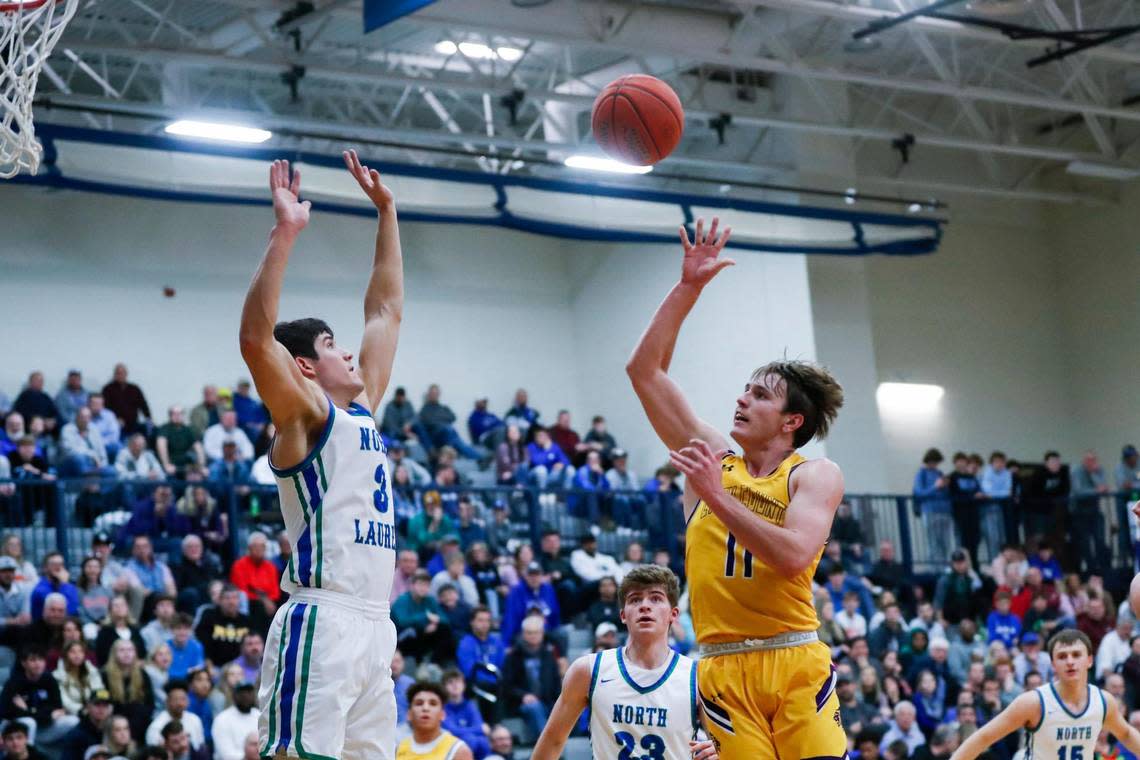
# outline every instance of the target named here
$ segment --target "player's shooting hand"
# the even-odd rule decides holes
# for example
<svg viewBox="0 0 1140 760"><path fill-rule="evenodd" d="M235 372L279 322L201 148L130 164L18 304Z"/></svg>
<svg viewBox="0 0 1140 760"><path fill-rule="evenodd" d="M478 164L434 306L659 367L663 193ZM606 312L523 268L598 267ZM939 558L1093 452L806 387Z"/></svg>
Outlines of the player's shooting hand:
<svg viewBox="0 0 1140 760"><path fill-rule="evenodd" d="M297 233L306 226L309 220L311 204L309 201L299 202L300 182L300 170L294 170L290 178L289 162L285 160L276 160L270 167L270 187L273 198L274 212L278 226Z"/></svg>
<svg viewBox="0 0 1140 760"><path fill-rule="evenodd" d="M726 227L718 238L717 233L720 218L714 217L706 235L703 218L697 220L694 238L690 241L687 231L683 225L680 229L680 237L684 253L682 269L682 282L703 288L721 270L734 265L735 261L731 259L718 259L719 255L729 240L731 229Z"/></svg>
<svg viewBox="0 0 1140 760"><path fill-rule="evenodd" d="M696 495L708 504L714 496L723 491L721 461L724 452L714 452L707 442L699 439L691 439L689 445L670 453L670 462L686 476L686 482Z"/></svg>
<svg viewBox="0 0 1140 760"><path fill-rule="evenodd" d="M718 756L714 742L710 740L704 741L690 741L690 747L692 754L693 760L717 760Z"/></svg>
<svg viewBox="0 0 1140 760"><path fill-rule="evenodd" d="M380 211L390 210L394 204L394 197L391 191L382 182L378 171L362 165L355 150L350 150L343 153L346 166L367 196Z"/></svg>

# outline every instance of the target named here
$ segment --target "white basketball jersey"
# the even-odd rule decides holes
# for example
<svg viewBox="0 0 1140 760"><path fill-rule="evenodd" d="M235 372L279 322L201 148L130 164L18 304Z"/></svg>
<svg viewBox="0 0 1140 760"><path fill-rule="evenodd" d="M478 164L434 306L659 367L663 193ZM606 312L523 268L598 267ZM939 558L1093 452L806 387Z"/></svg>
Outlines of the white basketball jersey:
<svg viewBox="0 0 1140 760"><path fill-rule="evenodd" d="M625 662L622 647L595 654L589 691L590 731L594 760L687 760L692 757L688 742L695 737L698 730L696 664L693 660L675 653L664 667L651 671L642 670Z"/></svg>
<svg viewBox="0 0 1140 760"><path fill-rule="evenodd" d="M1105 700L1100 688L1089 685L1085 709L1079 713L1071 713L1061 700L1052 681L1051 682L1035 689L1042 707L1042 718L1037 728L1029 730L1024 756L1025 760L1088 760L1094 756L1095 746L1105 719Z"/></svg>
<svg viewBox="0 0 1140 760"><path fill-rule="evenodd" d="M298 465L283 470L271 465L278 485L282 512L293 553L281 581L281 588L291 595L301 588L313 588L342 593L361 600L387 606L394 573L396 537L386 451L370 411L353 402L347 410L335 407L330 400L328 418L321 436L313 451Z"/></svg>

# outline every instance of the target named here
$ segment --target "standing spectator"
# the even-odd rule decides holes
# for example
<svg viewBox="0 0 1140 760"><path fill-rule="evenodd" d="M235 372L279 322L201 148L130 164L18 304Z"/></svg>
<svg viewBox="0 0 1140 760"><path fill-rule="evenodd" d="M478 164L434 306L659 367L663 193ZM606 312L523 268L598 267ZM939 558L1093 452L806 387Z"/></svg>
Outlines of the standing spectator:
<svg viewBox="0 0 1140 760"><path fill-rule="evenodd" d="M202 613L195 631L196 638L203 645L208 665L215 670L237 658L240 653L241 642L251 629L249 617L240 612L241 590L231 585L226 585L221 592L217 606L206 608Z"/></svg>
<svg viewBox="0 0 1140 760"><path fill-rule="evenodd" d="M135 433L128 438L127 446L119 451L115 463L115 469L119 478L126 481L145 480L157 481L165 479L165 473L158 459L147 447L146 437L141 433Z"/></svg>
<svg viewBox="0 0 1140 760"><path fill-rule="evenodd" d="M197 439L201 439L208 428L219 423L221 413L226 407L220 398L216 386L208 385L203 388L203 400L190 411L190 425Z"/></svg>
<svg viewBox="0 0 1140 760"><path fill-rule="evenodd" d="M91 423L100 434L106 451L109 462L114 462L117 458L121 445L122 426L115 414L105 407L105 399L101 393L91 393L88 399L88 407L91 412Z"/></svg>
<svg viewBox="0 0 1140 760"><path fill-rule="evenodd" d="M156 593L162 593L172 596L176 596L177 590L173 580L173 576L169 568L166 564L155 557L153 545L149 537L140 535L134 537L132 545L132 556L125 567L137 578L139 583L147 594Z"/></svg>
<svg viewBox="0 0 1140 760"><path fill-rule="evenodd" d="M1067 529L1068 497L1071 489L1068 467L1063 465L1059 453L1055 451L1047 451L1044 458L1044 466L1035 470L1026 490L1025 499L1026 529L1026 542L1030 545L1045 535L1054 546L1062 545L1066 541Z"/></svg>
<svg viewBox="0 0 1140 760"><path fill-rule="evenodd" d="M924 455L921 467L916 474L914 479L913 494L917 509L922 515L929 548L928 563L941 564L950 553L954 541L951 503L948 490L948 480L943 475L939 467L943 460L941 452L935 448L931 448Z"/></svg>
<svg viewBox="0 0 1140 760"><path fill-rule="evenodd" d="M267 411L264 404L251 396L251 382L246 379L241 379L236 384L231 403L237 418L237 423L251 441L259 440L269 420Z"/></svg>
<svg viewBox="0 0 1140 760"><path fill-rule="evenodd" d="M256 706L257 695L253 683L247 681L239 684L233 690L234 703L220 713L213 722L212 733L215 751L214 760L242 760L245 756L245 739L251 733L256 733L258 729L258 721L260 713Z"/></svg>
<svg viewBox="0 0 1140 760"><path fill-rule="evenodd" d="M78 615L80 606L78 589L70 581L70 575L62 554L58 552L50 552L44 556L42 576L29 596L29 607L32 620L40 620L43 616L44 600L52 593L63 594L67 603L67 615L72 616Z"/></svg>
<svg viewBox="0 0 1140 760"><path fill-rule="evenodd" d="M1092 651L1097 652L1103 638L1113 629L1115 622L1108 614L1104 598L1099 595L1090 595L1086 610L1077 615L1077 628L1088 636L1092 643Z"/></svg>
<svg viewBox="0 0 1140 760"><path fill-rule="evenodd" d="M473 410L469 416L467 422L469 435L472 443L486 445L484 437L503 427L503 421L496 415L487 410L488 398L484 397L475 401Z"/></svg>
<svg viewBox="0 0 1140 760"><path fill-rule="evenodd" d="M221 413L220 422L208 428L203 435L202 445L208 461L213 462L222 459L224 444L231 441L236 445L238 458L244 461L253 461L255 452L254 448L248 436L238 425L237 413L228 409Z"/></svg>
<svg viewBox="0 0 1140 760"><path fill-rule="evenodd" d="M1076 548L1076 560L1078 568L1090 574L1104 575L1105 559L1110 555L1105 539L1105 521L1100 505L1101 498L1110 492L1104 471L1100 465L1096 453L1090 450L1085 452L1081 464L1074 473L1073 484L1074 505L1073 538Z"/></svg>
<svg viewBox="0 0 1140 760"><path fill-rule="evenodd" d="M521 714L534 735L539 736L544 728L551 709L560 692L559 668L553 645L545 641L543 619L536 615L525 618L519 626L522 632L519 643L510 652L505 661L503 671L503 688L508 713Z"/></svg>
<svg viewBox="0 0 1140 760"><path fill-rule="evenodd" d="M78 717L68 714L63 705L58 684L52 675L47 672L45 654L41 647L32 645L23 649L20 656L19 666L13 669L0 694L0 719L22 723L27 730L30 742L45 747L52 746L60 741L64 735L78 724Z"/></svg>
<svg viewBox="0 0 1140 760"><path fill-rule="evenodd" d="M157 429L156 450L163 468L167 475L184 479L189 475L204 472L206 461L204 449L193 429L185 423L184 411L181 406L175 405L168 408L168 422Z"/></svg>
<svg viewBox="0 0 1140 760"><path fill-rule="evenodd" d="M1007 465L1007 459L1004 453L1000 451L991 452L989 463L982 472L981 481L982 491L988 499L981 507L982 534L986 539L991 558L997 556L998 552L1007 540L1005 526L1009 521L1008 516L1014 513L1014 506L1011 501L1013 489L1013 476ZM1008 537L1009 541L1017 541L1018 535Z"/></svg>
<svg viewBox="0 0 1140 760"><path fill-rule="evenodd" d="M96 662L102 666L107 664L111 658L115 643L119 641L126 641L135 648L137 657L141 662L146 653L146 646L139 629L131 615L129 605L124 597L116 596L111 601L107 616L97 634L95 645Z"/></svg>
<svg viewBox="0 0 1140 760"><path fill-rule="evenodd" d="M569 459L559 446L552 441L550 434L545 428L537 425L533 429L534 441L527 448L531 470L529 476L534 485L542 489L549 485L553 487L564 487L571 482L574 471Z"/></svg>
<svg viewBox="0 0 1140 760"><path fill-rule="evenodd" d="M74 421L79 410L88 406L89 392L83 387L82 376L79 370L72 369L68 372L66 380L55 397L55 406L63 422L70 422Z"/></svg>
<svg viewBox="0 0 1140 760"><path fill-rule="evenodd" d="M537 424L540 413L528 405L528 392L520 387L516 392L513 405L506 413L504 420L508 426L513 424L518 427L525 437L527 437L531 427Z"/></svg>
<svg viewBox="0 0 1140 760"><path fill-rule="evenodd" d="M1121 461L1115 468L1115 479L1117 491L1124 492L1132 492L1140 488L1140 452L1132 443L1124 446L1122 450Z"/></svg>
<svg viewBox="0 0 1140 760"><path fill-rule="evenodd" d="M388 402L384 409L380 427L380 431L386 439L405 441L412 432L411 428L416 418L415 408L407 398L405 387L396 387L392 401ZM427 442L421 442L427 446Z"/></svg>
<svg viewBox="0 0 1140 760"><path fill-rule="evenodd" d="M548 430L552 441L569 457L575 466L579 465L590 447L583 444L579 435L571 426L571 417L569 411L563 409L558 412L556 422Z"/></svg>
<svg viewBox="0 0 1140 760"><path fill-rule="evenodd" d="M145 430L152 417L151 411L144 394L138 385L128 382L128 370L124 363L115 364L112 380L101 390L107 408L115 414L124 432L129 434Z"/></svg>
<svg viewBox="0 0 1140 760"><path fill-rule="evenodd" d="M34 371L29 376L26 386L17 397L13 405L13 409L21 414L25 420L30 420L34 417L40 417L44 419L46 431L50 433L57 432L63 424L60 413L54 401L44 390L44 377L42 372Z"/></svg>
<svg viewBox="0 0 1140 760"><path fill-rule="evenodd" d="M426 570L416 570L410 590L404 594L392 605L391 616L397 631L399 648L405 653L420 660L426 657L439 664L453 658L454 646L451 630L436 599L430 596L431 577Z"/></svg>
<svg viewBox="0 0 1140 760"><path fill-rule="evenodd" d="M524 578L511 589L507 597L501 629L505 640L509 646L513 644L521 629L524 618L536 611L545 622L546 631L554 631L561 623L559 603L554 590L550 584L543 581L542 566L537 562L532 561L526 568Z"/></svg>
<svg viewBox="0 0 1140 760"><path fill-rule="evenodd" d="M110 468L110 463L102 437L92 424L91 411L86 407L80 407L75 414L74 419L63 426L61 433L60 447L63 460L60 465L61 473L66 477L94 473L105 475L114 475L115 471Z"/></svg>
<svg viewBox="0 0 1140 760"><path fill-rule="evenodd" d="M258 628L266 629L276 611L281 595L279 571L273 563L266 559L268 540L264 533L253 530L247 541L247 554L233 563L230 575L231 583L246 594L250 604L250 616Z"/></svg>
<svg viewBox="0 0 1140 760"><path fill-rule="evenodd" d="M954 521L964 547L970 556L973 567L979 566L977 553L981 532L981 524L979 506L985 496L978 478L971 470L970 458L964 453L956 452L953 458L954 471L948 478L948 492L951 498ZM991 555L996 554L998 546L992 544L989 548Z"/></svg>
<svg viewBox="0 0 1140 760"><path fill-rule="evenodd" d="M428 389L413 428L422 445L429 449L438 449L444 446L452 446L465 458L476 459L481 458L481 453L463 441L453 426L456 416L450 408L440 402L441 391L439 384L432 384Z"/></svg>

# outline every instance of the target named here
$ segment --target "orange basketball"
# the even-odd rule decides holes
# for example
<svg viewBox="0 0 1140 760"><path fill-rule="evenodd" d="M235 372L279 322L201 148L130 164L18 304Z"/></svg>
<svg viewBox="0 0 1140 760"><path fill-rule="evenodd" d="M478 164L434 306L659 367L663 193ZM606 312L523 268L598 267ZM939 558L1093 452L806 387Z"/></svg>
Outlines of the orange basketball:
<svg viewBox="0 0 1140 760"><path fill-rule="evenodd" d="M679 98L668 84L652 76L636 74L622 77L610 83L596 98L592 114L592 128L596 141L607 154L622 162L642 166L654 164L664 159L677 147L683 131L684 113Z"/></svg>

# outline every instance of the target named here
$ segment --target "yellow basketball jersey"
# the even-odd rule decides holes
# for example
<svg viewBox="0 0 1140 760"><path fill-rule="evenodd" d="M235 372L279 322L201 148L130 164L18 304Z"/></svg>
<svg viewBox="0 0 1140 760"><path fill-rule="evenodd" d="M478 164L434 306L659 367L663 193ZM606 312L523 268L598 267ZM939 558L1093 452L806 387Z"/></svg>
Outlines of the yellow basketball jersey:
<svg viewBox="0 0 1140 760"><path fill-rule="evenodd" d="M441 735L428 744L422 745L416 744L413 737L406 738L398 744L396 755L396 760L451 760L463 742L453 735L446 731L441 731Z"/></svg>
<svg viewBox="0 0 1140 760"><path fill-rule="evenodd" d="M691 612L698 643L717 643L769 637L789 631L814 631L820 627L814 608L811 582L822 553L822 548L810 566L791 580L784 577L739 544L734 536L708 506L698 501L686 529L685 566L689 584ZM759 517L775 525L784 525L789 499L789 480L793 469L806 459L794 452L772 473L764 477L751 477L742 458L731 453L722 460L722 482L726 491Z"/></svg>

